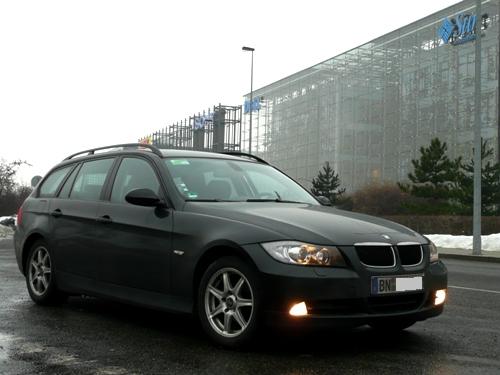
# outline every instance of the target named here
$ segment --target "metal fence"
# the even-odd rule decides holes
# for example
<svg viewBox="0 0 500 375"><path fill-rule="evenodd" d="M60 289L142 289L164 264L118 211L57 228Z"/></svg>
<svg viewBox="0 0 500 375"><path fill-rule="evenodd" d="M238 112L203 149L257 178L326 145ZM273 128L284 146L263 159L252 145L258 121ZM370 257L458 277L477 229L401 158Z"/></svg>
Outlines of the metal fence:
<svg viewBox="0 0 500 375"><path fill-rule="evenodd" d="M139 142L152 144L160 148L173 149L182 149L219 152L228 151L240 151L241 147L242 129L241 125L242 111L242 106L227 106L219 104L219 105L197 114L152 133L140 139Z"/></svg>

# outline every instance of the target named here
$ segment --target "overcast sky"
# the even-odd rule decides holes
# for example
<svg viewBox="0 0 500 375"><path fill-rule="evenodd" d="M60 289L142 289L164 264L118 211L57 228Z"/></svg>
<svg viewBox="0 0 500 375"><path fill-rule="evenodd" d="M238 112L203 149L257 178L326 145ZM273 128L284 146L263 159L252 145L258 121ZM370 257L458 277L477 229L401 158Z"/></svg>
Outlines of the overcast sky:
<svg viewBox="0 0 500 375"><path fill-rule="evenodd" d="M197 1L14 1L0 0L0 158L5 160L24 159L34 166L21 169L20 181L28 184L32 176L45 173L68 154L88 148L124 142L135 142L138 138L216 104L240 105L250 86L250 54L241 50L242 45L254 47L254 88L261 87L368 41L457 2L446 0L436 0L278 1L265 0Z"/></svg>

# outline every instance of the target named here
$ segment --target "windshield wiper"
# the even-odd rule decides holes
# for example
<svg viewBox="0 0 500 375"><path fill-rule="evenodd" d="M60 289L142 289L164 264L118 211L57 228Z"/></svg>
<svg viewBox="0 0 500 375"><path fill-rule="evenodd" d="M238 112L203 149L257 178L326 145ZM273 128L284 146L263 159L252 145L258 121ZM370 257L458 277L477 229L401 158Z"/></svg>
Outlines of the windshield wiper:
<svg viewBox="0 0 500 375"><path fill-rule="evenodd" d="M276 198L270 198L272 199L266 198L261 198L263 199L255 198L250 198L252 199L247 199L246 202L268 202L287 203L297 203L304 204L305 202L296 201L288 200L284 200Z"/></svg>
<svg viewBox="0 0 500 375"><path fill-rule="evenodd" d="M303 202L288 200L283 200L280 195L277 191L274 191L275 195L276 193L277 198L261 198L263 199L255 198L248 199L245 201L250 202L269 202L288 203L305 203Z"/></svg>
<svg viewBox="0 0 500 375"><path fill-rule="evenodd" d="M237 200L232 200L214 199L187 199L184 201L189 202L242 202Z"/></svg>

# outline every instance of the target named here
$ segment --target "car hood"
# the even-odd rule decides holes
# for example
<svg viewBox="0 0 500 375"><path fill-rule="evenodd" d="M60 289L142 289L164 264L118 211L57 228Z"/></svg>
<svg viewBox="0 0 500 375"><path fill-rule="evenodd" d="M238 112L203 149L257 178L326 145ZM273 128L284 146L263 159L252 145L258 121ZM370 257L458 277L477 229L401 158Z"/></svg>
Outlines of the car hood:
<svg viewBox="0 0 500 375"><path fill-rule="evenodd" d="M406 227L390 221L367 215L345 211L331 207L315 205L272 202L212 202L208 203L196 202L188 202L184 210L211 216L250 224L255 227L260 227L277 234L276 240L288 239L320 244L350 245L361 242L383 242L395 244L401 242L412 242L427 243L426 238ZM256 237L255 242L260 241Z"/></svg>

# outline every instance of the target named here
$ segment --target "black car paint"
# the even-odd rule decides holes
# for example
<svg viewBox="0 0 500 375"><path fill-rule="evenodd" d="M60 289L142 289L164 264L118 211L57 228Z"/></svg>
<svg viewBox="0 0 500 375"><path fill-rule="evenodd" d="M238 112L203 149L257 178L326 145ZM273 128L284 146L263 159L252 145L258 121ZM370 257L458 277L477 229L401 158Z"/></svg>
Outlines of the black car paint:
<svg viewBox="0 0 500 375"><path fill-rule="evenodd" d="M88 156L62 162L56 168L99 158L116 158L98 203L82 202L56 198L37 198L37 188L23 205L23 223L15 232L16 256L20 270L24 273L24 263L30 241L38 236L44 238L55 251L53 255L57 276L58 287L68 292L103 296L176 312L192 312L199 274L206 262L221 253L239 254L254 264L259 271L266 286L263 295L271 313L283 314L292 301L298 300L367 299L370 295L370 276L375 275L424 274L425 301L433 290L446 288L447 280L445 267L440 261L429 265L429 248L424 245L424 262L417 267L369 270L359 263L352 244L360 242L416 242L427 245L426 238L407 228L386 220L319 205L271 202L186 202L175 187L161 158L149 152L127 151L105 153L101 156ZM144 158L153 166L163 187L162 193L167 207L155 208L113 204L109 202L113 180L121 160L124 156ZM284 264L272 259L258 243L280 240L295 240L322 245L335 245L340 249L348 264L347 268L303 266ZM423 306L405 314L418 320L441 313L443 307ZM167 157L206 157L244 159L226 155L171 150ZM349 314L349 319L358 324L380 315ZM399 312L380 316L400 316ZM380 237L388 234L390 240Z"/></svg>

